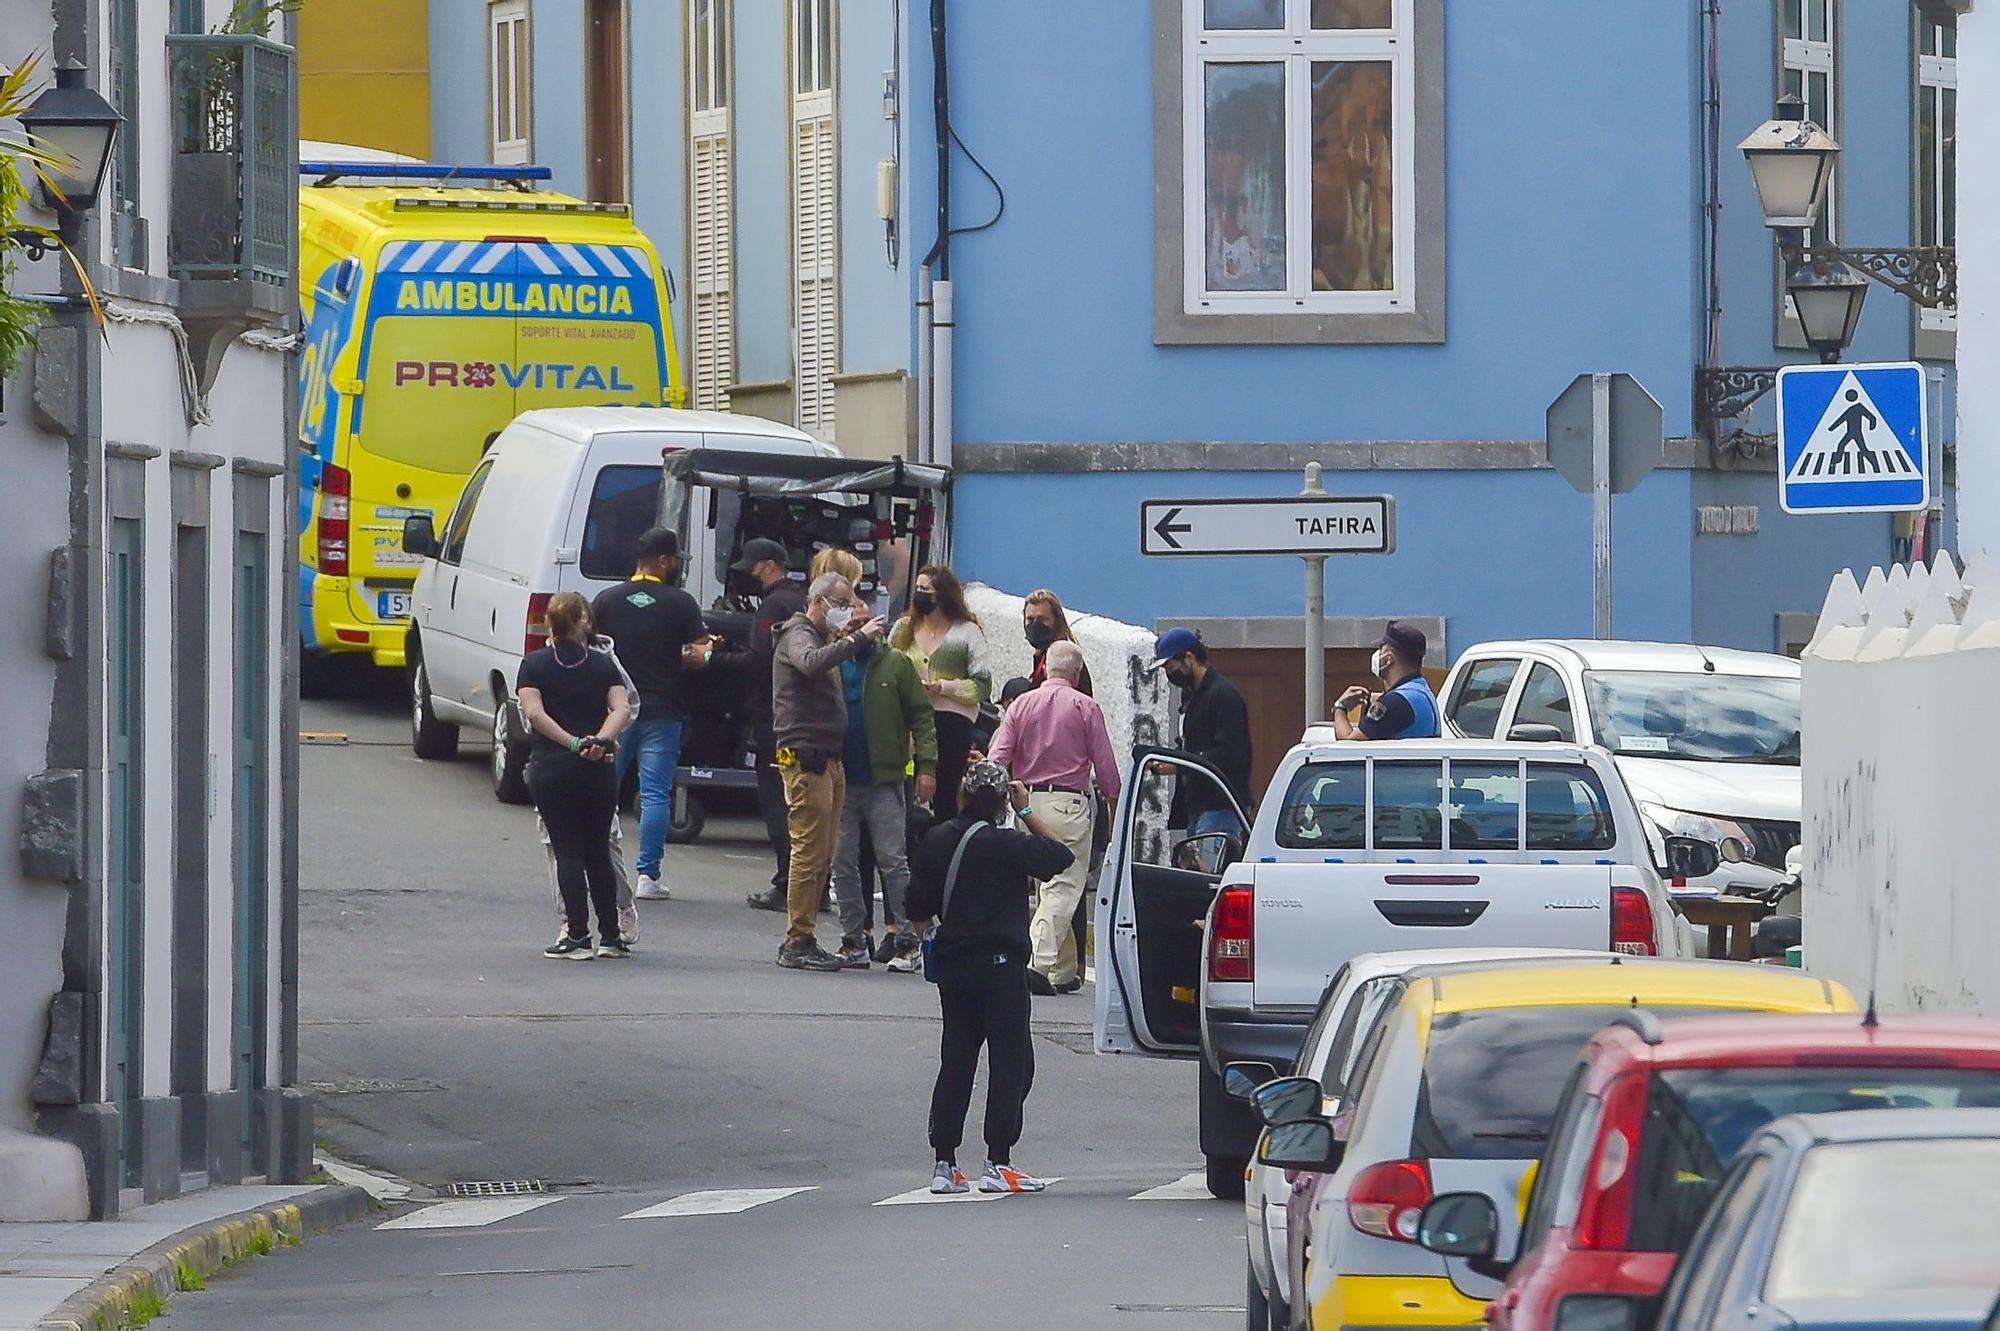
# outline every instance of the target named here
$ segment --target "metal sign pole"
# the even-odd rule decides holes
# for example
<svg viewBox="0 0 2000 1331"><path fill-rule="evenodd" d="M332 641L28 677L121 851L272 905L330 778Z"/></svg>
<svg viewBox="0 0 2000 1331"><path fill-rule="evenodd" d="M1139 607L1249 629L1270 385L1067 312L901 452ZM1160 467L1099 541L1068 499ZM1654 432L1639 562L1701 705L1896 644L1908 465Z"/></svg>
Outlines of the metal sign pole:
<svg viewBox="0 0 2000 1331"><path fill-rule="evenodd" d="M1325 679L1325 555L1305 556L1305 661L1304 700L1306 725L1316 724L1326 718L1324 691ZM1321 479L1321 464L1310 461L1306 466L1301 497L1325 496L1326 492Z"/></svg>
<svg viewBox="0 0 2000 1331"><path fill-rule="evenodd" d="M1612 374L1595 372L1591 377L1592 399L1593 587L1594 637L1607 640L1612 637L1611 534L1611 404Z"/></svg>

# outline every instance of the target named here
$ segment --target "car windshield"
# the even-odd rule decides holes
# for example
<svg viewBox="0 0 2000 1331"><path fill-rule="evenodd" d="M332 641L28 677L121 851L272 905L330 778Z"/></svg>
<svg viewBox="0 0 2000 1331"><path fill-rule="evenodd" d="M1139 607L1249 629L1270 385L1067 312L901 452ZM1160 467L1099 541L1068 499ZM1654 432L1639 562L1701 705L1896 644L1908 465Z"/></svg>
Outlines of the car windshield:
<svg viewBox="0 0 2000 1331"><path fill-rule="evenodd" d="M1441 1014L1432 1022L1413 1136L1413 1155L1436 1159L1533 1159L1542 1153L1559 1099L1582 1044L1630 1006L1592 1004L1480 1010ZM1694 1009L1653 1008L1657 1016L1690 1015Z"/></svg>
<svg viewBox="0 0 2000 1331"><path fill-rule="evenodd" d="M1754 763L1798 766L1800 759L1800 679L1677 672L1592 671L1585 675L1596 742L1620 755L1706 761Z"/></svg>
<svg viewBox="0 0 2000 1331"><path fill-rule="evenodd" d="M2000 1070L1910 1067L1805 1067L1783 1066L1670 1069L1653 1077L1635 1182L1629 1247L1636 1251L1683 1252L1735 1154L1753 1133L1775 1118L1790 1114L1890 1108L2000 1107Z"/></svg>
<svg viewBox="0 0 2000 1331"><path fill-rule="evenodd" d="M2000 1282L2000 1226L1993 1223L1993 1198L2000 1193L2000 1138L1828 1143L1809 1151L1787 1204L1764 1287L1767 1300L1780 1305L1799 1299L1860 1298L1908 1294L1980 1291L1989 1295Z"/></svg>

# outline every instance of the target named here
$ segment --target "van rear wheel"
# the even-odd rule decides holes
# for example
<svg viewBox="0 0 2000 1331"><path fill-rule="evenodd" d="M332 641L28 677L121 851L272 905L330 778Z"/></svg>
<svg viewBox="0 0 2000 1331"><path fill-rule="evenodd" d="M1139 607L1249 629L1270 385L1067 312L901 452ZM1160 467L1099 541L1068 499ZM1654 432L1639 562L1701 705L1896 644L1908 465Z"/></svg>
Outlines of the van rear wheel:
<svg viewBox="0 0 2000 1331"><path fill-rule="evenodd" d="M411 690L412 748L418 758L429 760L449 760L457 756L459 738L458 728L438 718L432 707L426 670L420 657L410 672Z"/></svg>
<svg viewBox="0 0 2000 1331"><path fill-rule="evenodd" d="M502 699L496 705L492 729L491 769L493 789L496 799L506 804L525 804L531 799L525 777L530 751L527 741L516 736L513 722L514 706Z"/></svg>

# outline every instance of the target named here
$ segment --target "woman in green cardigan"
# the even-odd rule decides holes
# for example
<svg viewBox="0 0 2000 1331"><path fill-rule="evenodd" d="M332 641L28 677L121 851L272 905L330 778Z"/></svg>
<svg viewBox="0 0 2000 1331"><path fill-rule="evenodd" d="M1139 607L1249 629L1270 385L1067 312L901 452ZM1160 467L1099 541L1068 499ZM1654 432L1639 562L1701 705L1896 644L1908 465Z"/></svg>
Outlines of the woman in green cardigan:
<svg viewBox="0 0 2000 1331"><path fill-rule="evenodd" d="M983 703L991 696L992 684L987 642L979 621L967 607L961 582L946 565L929 565L918 571L909 612L896 624L890 643L910 657L934 707L939 752L934 810L940 819L957 816L959 786L974 736L974 722Z"/></svg>

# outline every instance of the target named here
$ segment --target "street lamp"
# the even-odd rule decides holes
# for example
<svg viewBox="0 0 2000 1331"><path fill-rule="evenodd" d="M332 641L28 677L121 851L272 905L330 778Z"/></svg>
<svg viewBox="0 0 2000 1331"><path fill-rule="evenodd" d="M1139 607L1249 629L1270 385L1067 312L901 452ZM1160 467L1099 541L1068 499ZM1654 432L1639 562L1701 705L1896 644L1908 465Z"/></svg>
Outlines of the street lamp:
<svg viewBox="0 0 2000 1331"><path fill-rule="evenodd" d="M1749 165L1767 227L1804 232L1815 224L1841 147L1826 131L1806 118L1803 100L1789 94L1778 101L1774 118L1763 123L1738 145Z"/></svg>
<svg viewBox="0 0 2000 1331"><path fill-rule="evenodd" d="M1833 364L1854 338L1868 289L1868 280L1838 258L1820 258L1792 270L1785 285L1798 318L1806 344L1818 353L1824 363Z"/></svg>
<svg viewBox="0 0 2000 1331"><path fill-rule="evenodd" d="M95 205L110 161L112 145L124 117L86 84L87 69L72 57L57 68L54 86L42 93L19 119L25 129L64 160L48 170L48 181L54 190L47 204L63 218L90 211Z"/></svg>

